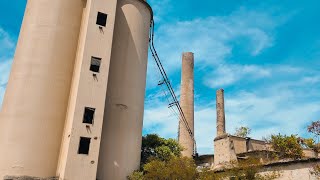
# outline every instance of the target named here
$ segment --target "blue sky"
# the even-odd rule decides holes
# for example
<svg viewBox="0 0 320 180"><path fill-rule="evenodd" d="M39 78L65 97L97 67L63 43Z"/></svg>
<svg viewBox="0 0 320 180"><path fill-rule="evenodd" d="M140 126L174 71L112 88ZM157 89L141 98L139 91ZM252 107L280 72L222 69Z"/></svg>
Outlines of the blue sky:
<svg viewBox="0 0 320 180"><path fill-rule="evenodd" d="M225 88L227 131L232 134L237 126L249 126L252 130L251 136L258 139L268 136L273 133L298 134L307 137L306 126L312 121L320 119L320 33L319 12L320 2L316 0L281 0L250 1L240 0L202 0L201 2L188 0L151 0L150 3L154 9L156 25L155 41L161 60L178 95L180 88L181 53L185 51L191 51L195 53L195 131L199 154L213 153L213 142L216 132L215 91L220 88ZM178 120L174 113L168 107L168 102L164 96L164 89L156 85L161 78L151 57L149 59L144 120L144 133L157 133L165 137L177 138ZM0 4L0 103L2 101L13 57L26 2L25 0L18 1L2 0Z"/></svg>

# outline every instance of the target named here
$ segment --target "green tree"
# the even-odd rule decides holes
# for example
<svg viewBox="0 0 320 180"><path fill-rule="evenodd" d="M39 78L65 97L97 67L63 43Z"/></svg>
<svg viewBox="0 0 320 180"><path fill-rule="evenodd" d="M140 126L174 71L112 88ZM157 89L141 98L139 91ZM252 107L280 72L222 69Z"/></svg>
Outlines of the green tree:
<svg viewBox="0 0 320 180"><path fill-rule="evenodd" d="M245 127L243 126L239 128L236 128L236 131L234 135L240 137L249 137L247 136L251 133L251 129L249 127Z"/></svg>
<svg viewBox="0 0 320 180"><path fill-rule="evenodd" d="M297 135L292 135L290 136L278 134L279 135L272 135L271 138L270 142L274 150L279 153L281 159L282 158L288 158L299 159L303 157L303 151L301 146L299 143L299 137L298 139Z"/></svg>
<svg viewBox="0 0 320 180"><path fill-rule="evenodd" d="M147 163L150 158L154 159L155 158L159 159L162 161L168 161L170 158L174 156L179 157L181 156L181 152L183 149L176 140L172 139L165 139L160 137L156 134L148 134L150 135L143 136L142 140L141 159L141 164L142 166Z"/></svg>

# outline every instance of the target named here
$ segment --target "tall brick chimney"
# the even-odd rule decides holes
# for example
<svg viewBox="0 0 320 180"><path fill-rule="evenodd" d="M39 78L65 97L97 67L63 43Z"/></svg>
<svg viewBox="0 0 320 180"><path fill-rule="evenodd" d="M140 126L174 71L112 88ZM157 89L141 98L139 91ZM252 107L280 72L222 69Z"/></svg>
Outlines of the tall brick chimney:
<svg viewBox="0 0 320 180"><path fill-rule="evenodd" d="M222 89L218 89L216 93L216 102L217 120L217 135L218 137L224 135L226 133L225 122L225 117L224 100L224 90Z"/></svg>
<svg viewBox="0 0 320 180"><path fill-rule="evenodd" d="M182 75L180 103L181 107L192 133L194 133L194 54L191 52L185 52L182 56ZM182 155L188 157L192 157L194 149L194 142L189 133L184 123L180 120L179 125L179 144L186 149L182 152Z"/></svg>

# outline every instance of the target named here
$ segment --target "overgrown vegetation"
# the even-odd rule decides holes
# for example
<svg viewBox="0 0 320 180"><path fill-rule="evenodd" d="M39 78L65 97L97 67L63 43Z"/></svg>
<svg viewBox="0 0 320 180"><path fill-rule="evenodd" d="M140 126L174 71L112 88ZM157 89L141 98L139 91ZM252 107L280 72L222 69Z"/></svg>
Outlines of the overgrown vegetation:
<svg viewBox="0 0 320 180"><path fill-rule="evenodd" d="M320 153L320 120L317 121L313 122L312 121L311 125L309 125L307 129L310 134L311 132L314 136L314 140L310 147L311 148L313 148L316 152Z"/></svg>
<svg viewBox="0 0 320 180"><path fill-rule="evenodd" d="M311 174L316 175L314 176L320 177L320 165L315 165L317 166L314 166L311 172Z"/></svg>
<svg viewBox="0 0 320 180"><path fill-rule="evenodd" d="M231 165L230 170L226 171L224 177L233 177L234 180L272 180L277 178L280 177L280 173L277 171L271 173L267 173L263 175L260 175L259 172L261 169L263 165L258 158L247 158L249 159L239 160L241 161L231 163Z"/></svg>
<svg viewBox="0 0 320 180"><path fill-rule="evenodd" d="M279 156L279 158L286 158L299 159L303 157L303 150L301 145L299 142L299 137L298 139L297 135L292 135L290 136L278 134L279 135L272 135L270 140L273 150L277 152Z"/></svg>
<svg viewBox="0 0 320 180"><path fill-rule="evenodd" d="M244 138L249 136L251 132L251 129L248 127L247 127L241 126L243 127L236 128L236 131L234 135L240 137L244 137Z"/></svg>
<svg viewBox="0 0 320 180"><path fill-rule="evenodd" d="M181 152L183 149L176 140L172 139L166 139L162 138L155 134L148 134L150 135L143 136L142 140L141 159L141 166L142 166L147 163L150 158L154 159L158 159L162 161L167 161L171 159L173 157L179 157L181 156Z"/></svg>
<svg viewBox="0 0 320 180"><path fill-rule="evenodd" d="M238 163L232 163L230 170L223 172L217 173L208 169L197 169L195 162L192 158L181 157L181 152L183 149L178 143L178 142L172 139L165 139L153 134L143 137L142 154L141 170L132 173L128 178L130 180L218 180L227 178L232 177L236 180L271 180L273 176L269 175L263 175L265 176L258 175L258 172L261 167L261 165L258 159L249 159L241 161Z"/></svg>
<svg viewBox="0 0 320 180"><path fill-rule="evenodd" d="M141 167L140 171L133 172L128 178L130 180L217 180L230 178L236 180L271 180L279 177L280 173L276 171L271 173L258 174L262 167L259 159L250 158L231 163L229 167L223 172L215 172L208 169L197 169L196 165L194 160L186 157L181 157L181 152L183 149L175 139L164 139L155 134L149 134L151 135L144 136L142 142L141 157L142 155L141 163ZM299 159L303 157L303 148L311 148L319 153L320 121L315 121L308 128L308 132L314 134L315 138L304 139L294 135L289 136L280 134L271 136L268 141L272 146L272 148L276 153L277 158L284 159L282 158ZM241 137L246 137L250 134L251 129L247 127L241 127L236 129L235 135ZM320 165L316 165L313 169L311 173L319 177L320 177Z"/></svg>
<svg viewBox="0 0 320 180"><path fill-rule="evenodd" d="M312 122L311 125L308 126L308 132L312 133L317 136L319 137L320 135L320 120L314 122Z"/></svg>

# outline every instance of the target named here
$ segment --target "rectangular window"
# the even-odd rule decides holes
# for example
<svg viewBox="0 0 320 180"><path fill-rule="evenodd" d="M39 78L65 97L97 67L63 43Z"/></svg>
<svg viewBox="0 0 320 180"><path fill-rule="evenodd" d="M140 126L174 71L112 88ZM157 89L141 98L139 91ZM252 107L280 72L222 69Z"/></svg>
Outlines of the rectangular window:
<svg viewBox="0 0 320 180"><path fill-rule="evenodd" d="M89 153L91 138L81 137L80 136L80 141L79 145L78 154L84 154L88 155Z"/></svg>
<svg viewBox="0 0 320 180"><path fill-rule="evenodd" d="M106 27L107 18L107 14L100 12L98 12L96 24L101 26Z"/></svg>
<svg viewBox="0 0 320 180"><path fill-rule="evenodd" d="M94 108L86 107L85 108L83 120L83 123L89 124L93 124L94 117L95 111L95 109Z"/></svg>
<svg viewBox="0 0 320 180"><path fill-rule="evenodd" d="M90 70L93 72L99 73L100 69L101 62L101 58L95 57L91 57L91 63Z"/></svg>

